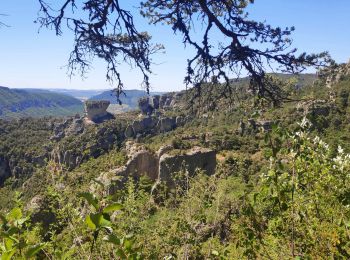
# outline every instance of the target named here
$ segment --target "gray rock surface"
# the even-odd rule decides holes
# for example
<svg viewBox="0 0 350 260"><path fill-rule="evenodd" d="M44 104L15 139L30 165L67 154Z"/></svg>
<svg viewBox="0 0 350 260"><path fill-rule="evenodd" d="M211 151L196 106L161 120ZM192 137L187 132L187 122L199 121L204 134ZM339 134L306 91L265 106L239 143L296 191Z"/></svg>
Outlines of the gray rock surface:
<svg viewBox="0 0 350 260"><path fill-rule="evenodd" d="M161 118L158 123L157 127L161 133L166 132L167 132L172 130L176 128L176 122L175 118Z"/></svg>
<svg viewBox="0 0 350 260"><path fill-rule="evenodd" d="M124 134L125 134L125 137L130 138L134 136L134 131L132 126L130 125L128 126L127 127Z"/></svg>
<svg viewBox="0 0 350 260"><path fill-rule="evenodd" d="M146 115L150 115L154 112L152 111L156 108L154 108L152 102L151 103L152 99L151 97L143 97L138 100L138 106L142 114Z"/></svg>
<svg viewBox="0 0 350 260"><path fill-rule="evenodd" d="M104 184L109 194L113 194L117 190L121 188L130 177L138 179L144 176L146 176L156 183L163 182L171 186L174 182L173 178L175 173L181 171L184 167L192 177L198 169L203 170L206 174L211 175L215 173L216 165L216 152L212 150L198 147L196 147L183 154L174 155L170 153L173 147L168 145L163 147L156 153L147 150L142 146L135 144L132 142L126 142L126 151L129 156L127 163L123 166L113 170L107 173L103 173L99 176L98 180ZM93 185L89 188L94 191L98 186Z"/></svg>
<svg viewBox="0 0 350 260"><path fill-rule="evenodd" d="M85 116L88 120L95 121L97 121L103 118L104 117L108 116L108 114L107 109L110 104L110 101L106 100L102 100L96 101L89 100L84 102L84 106Z"/></svg>
<svg viewBox="0 0 350 260"><path fill-rule="evenodd" d="M158 179L165 182L170 185L173 185L173 178L174 173L181 171L184 167L188 172L190 176L194 176L196 169L202 170L207 173L205 174L212 175L215 173L216 165L216 152L212 150L198 147L196 147L184 154L174 155L165 153L160 157L159 162L159 174Z"/></svg>

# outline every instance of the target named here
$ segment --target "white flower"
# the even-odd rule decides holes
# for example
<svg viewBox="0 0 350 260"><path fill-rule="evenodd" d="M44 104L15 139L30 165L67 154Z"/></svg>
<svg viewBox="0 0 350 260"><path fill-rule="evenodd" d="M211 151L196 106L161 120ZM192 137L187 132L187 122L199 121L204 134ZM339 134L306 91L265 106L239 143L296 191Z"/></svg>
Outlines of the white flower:
<svg viewBox="0 0 350 260"><path fill-rule="evenodd" d="M338 148L338 152L339 154L343 154L344 152L343 148L339 145Z"/></svg>
<svg viewBox="0 0 350 260"><path fill-rule="evenodd" d="M302 128L305 128L311 125L311 122L305 117L304 117L301 122L300 124L299 122L299 126Z"/></svg>

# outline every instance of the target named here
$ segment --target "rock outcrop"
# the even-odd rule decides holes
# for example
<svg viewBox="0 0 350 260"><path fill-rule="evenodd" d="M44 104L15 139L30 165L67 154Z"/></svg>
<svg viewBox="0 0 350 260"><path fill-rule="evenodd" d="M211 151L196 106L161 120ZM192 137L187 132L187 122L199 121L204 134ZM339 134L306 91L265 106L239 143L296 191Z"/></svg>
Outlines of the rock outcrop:
<svg viewBox="0 0 350 260"><path fill-rule="evenodd" d="M165 182L169 185L173 185L174 181L174 173L178 172L182 170L186 170L190 176L194 176L196 169L203 170L206 174L211 175L215 174L216 164L216 152L212 150L199 147L195 147L189 151L184 154L173 155L166 153L162 155L159 159L159 167L158 180Z"/></svg>
<svg viewBox="0 0 350 260"><path fill-rule="evenodd" d="M318 72L318 78L325 82L327 87L330 88L334 85L338 83L341 79L347 76L350 76L350 60L348 63L338 64L329 67L322 70Z"/></svg>
<svg viewBox="0 0 350 260"><path fill-rule="evenodd" d="M184 94L184 92L180 92L178 93L168 93L161 95L156 95L148 97L143 97L139 99L138 104L140 110L143 115L151 115L156 110L166 110L178 107L180 106L179 104L181 99Z"/></svg>
<svg viewBox="0 0 350 260"><path fill-rule="evenodd" d="M248 119L246 124L243 120L240 120L236 133L241 135L241 136L245 134L253 134L259 132L266 132L271 131L273 124L277 123L276 122L271 120L261 120L257 121L254 119Z"/></svg>
<svg viewBox="0 0 350 260"><path fill-rule="evenodd" d="M178 127L183 125L190 120L190 118L181 116L175 117L164 117L149 116L136 120L135 120L127 126L124 133L125 137L129 138L146 135L148 134L161 133L167 132L173 130Z"/></svg>
<svg viewBox="0 0 350 260"><path fill-rule="evenodd" d="M304 116L328 116L333 107L333 104L324 100L312 100L310 101L302 102L297 105L297 110L302 113L303 113Z"/></svg>
<svg viewBox="0 0 350 260"><path fill-rule="evenodd" d="M58 123L54 124L53 130L53 134L50 139L52 141L60 141L62 138L73 135L77 135L83 133L84 129L84 123L82 118L71 118L66 120L62 123Z"/></svg>
<svg viewBox="0 0 350 260"><path fill-rule="evenodd" d="M110 101L106 100L92 101L94 100L89 100L84 102L84 106L85 116L88 120L90 120L94 122L102 120L110 115L107 111L108 106L110 105Z"/></svg>
<svg viewBox="0 0 350 260"><path fill-rule="evenodd" d="M139 145L128 142L126 150L130 157L125 165L109 172L103 173L99 176L98 181L102 182L107 189L109 194L113 194L117 190L123 186L129 177L139 179L143 176L147 176L148 178L156 183L163 182L170 186L174 185L174 174L185 169L192 177L197 169L203 170L206 174L211 175L215 173L216 163L216 152L212 150L198 147L192 149L183 154L171 154L171 152L174 148L170 146L165 146L159 149L157 153L152 152ZM91 188L93 190L97 188L93 185Z"/></svg>

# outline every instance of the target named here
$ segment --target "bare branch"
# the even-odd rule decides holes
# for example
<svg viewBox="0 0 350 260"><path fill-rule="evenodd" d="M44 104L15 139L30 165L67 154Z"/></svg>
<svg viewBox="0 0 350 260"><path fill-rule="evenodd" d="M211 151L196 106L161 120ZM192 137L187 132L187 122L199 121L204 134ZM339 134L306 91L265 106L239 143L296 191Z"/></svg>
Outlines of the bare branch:
<svg viewBox="0 0 350 260"><path fill-rule="evenodd" d="M289 98L279 86L271 83L266 75L267 68L274 68L278 71L286 73L300 73L310 66L320 67L326 65L330 60L328 53L314 54L309 55L305 53L296 56L297 49L291 49L292 42L289 37L294 30L294 27L282 29L278 27L274 28L267 24L249 20L248 15L245 11L246 7L254 2L253 0L225 0L215 1L211 0L176 1L149 0L142 4L142 14L149 19L151 23L171 24L173 31L182 33L184 37L184 43L194 47L196 51L194 57L188 60L187 73L185 80L186 84L199 90L203 83L207 86L211 82L225 82L222 95L232 94L231 77L239 78L244 71L251 79L250 86L253 92L260 97L264 97L276 102ZM201 41L197 41L198 31L194 37L192 25L197 23L204 25ZM213 31L218 31L223 35L221 42L216 38L210 39L209 35ZM213 48L216 44L219 48ZM258 50L253 46L259 46Z"/></svg>
<svg viewBox="0 0 350 260"><path fill-rule="evenodd" d="M72 0L65 0L60 6L58 10L56 10L44 0L39 0L40 6L39 17L36 21L43 27L54 29L57 35L63 34L62 26L65 26L73 31L75 36L74 48L70 55L68 63L68 70L70 75L73 75L75 71L79 71L83 77L91 66L92 59L96 57L104 60L107 65L106 76L107 80L116 85L115 93L118 99L123 90L123 85L120 73L118 71L120 64L126 63L139 69L143 75L143 84L148 93L150 88L149 78L151 62L151 55L163 48L160 44L153 45L150 43L151 37L145 32L139 32L136 28L131 13L121 7L118 0L90 0L83 2ZM86 15L88 18L84 19L81 17Z"/></svg>

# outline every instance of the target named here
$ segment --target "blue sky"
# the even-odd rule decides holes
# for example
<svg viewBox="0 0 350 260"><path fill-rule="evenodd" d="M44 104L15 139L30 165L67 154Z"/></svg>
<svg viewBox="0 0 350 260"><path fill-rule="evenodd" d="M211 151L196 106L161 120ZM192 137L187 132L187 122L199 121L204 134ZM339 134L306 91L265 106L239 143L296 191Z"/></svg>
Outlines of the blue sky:
<svg viewBox="0 0 350 260"><path fill-rule="evenodd" d="M60 88L89 89L104 89L113 87L105 80L105 64L99 61L93 63L93 69L84 80L77 76L71 79L67 76L65 67L68 57L73 45L73 38L71 32L66 32L60 37L55 36L55 32L44 29L38 33L38 25L33 22L36 18L39 7L37 0L0 0L0 13L8 15L0 18L4 22L11 27L0 27L0 85L11 87ZM350 25L349 21L350 7L350 0L331 1L327 0L256 0L249 10L252 18L261 21L265 20L270 24L276 26L295 26L296 30L293 35L294 44L300 51L313 52L329 51L333 58L338 62L347 62L350 57ZM174 35L169 27L161 26L148 26L147 21L137 16L137 10L133 8L140 1L132 0L120 0L121 5L134 10L137 23L152 34L154 42L164 43L167 53L154 56L153 76L151 76L152 91L164 91L179 90L184 88L183 82L186 66L186 60L191 57L192 50L184 48L181 35ZM122 76L126 89L141 89L141 74L125 65L121 67Z"/></svg>

